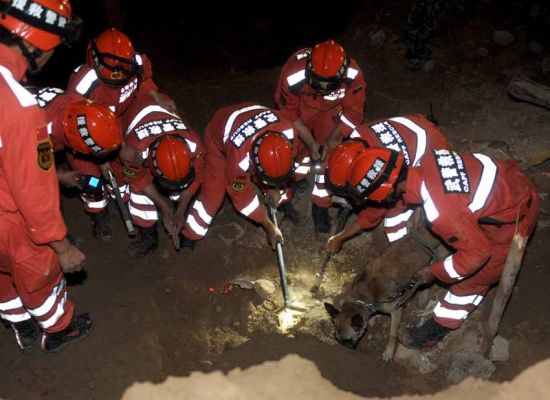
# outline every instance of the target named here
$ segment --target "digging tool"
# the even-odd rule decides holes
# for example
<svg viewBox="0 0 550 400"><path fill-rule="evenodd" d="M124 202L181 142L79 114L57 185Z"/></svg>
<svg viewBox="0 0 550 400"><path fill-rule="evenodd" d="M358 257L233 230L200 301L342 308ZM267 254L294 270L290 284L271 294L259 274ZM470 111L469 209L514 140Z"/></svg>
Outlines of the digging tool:
<svg viewBox="0 0 550 400"><path fill-rule="evenodd" d="M108 170L108 175L109 181L113 190L116 201L120 211L127 230L130 236L135 236L135 229L132 222L129 212L120 194L116 180L111 170Z"/></svg>
<svg viewBox="0 0 550 400"><path fill-rule="evenodd" d="M276 245L277 259L280 277L281 285L283 293L284 305L284 309L288 308L297 311L305 311L305 309L294 304L290 299L287 282L286 275L286 271L281 243L277 242ZM276 228L278 228L278 223L277 219L276 208L272 201L268 201L268 206L271 218Z"/></svg>
<svg viewBox="0 0 550 400"><path fill-rule="evenodd" d="M342 213L339 215L335 229L333 233L333 236L339 233L343 230L348 217L351 211L351 205L344 199L337 196L333 196L333 202L343 205ZM327 265L330 259L332 254L327 251L324 258L320 271L316 273L316 277L315 282L310 290L313 294L318 291L325 274Z"/></svg>

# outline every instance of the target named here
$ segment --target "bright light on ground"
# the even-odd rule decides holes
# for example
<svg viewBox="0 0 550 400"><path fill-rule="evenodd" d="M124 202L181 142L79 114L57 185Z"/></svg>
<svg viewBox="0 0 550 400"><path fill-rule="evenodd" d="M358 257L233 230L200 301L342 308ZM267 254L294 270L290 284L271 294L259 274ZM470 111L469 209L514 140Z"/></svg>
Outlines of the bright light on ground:
<svg viewBox="0 0 550 400"><path fill-rule="evenodd" d="M303 314L303 312L298 311L290 309L284 309L278 313L279 325L279 330L283 333L285 333L299 322L300 318Z"/></svg>

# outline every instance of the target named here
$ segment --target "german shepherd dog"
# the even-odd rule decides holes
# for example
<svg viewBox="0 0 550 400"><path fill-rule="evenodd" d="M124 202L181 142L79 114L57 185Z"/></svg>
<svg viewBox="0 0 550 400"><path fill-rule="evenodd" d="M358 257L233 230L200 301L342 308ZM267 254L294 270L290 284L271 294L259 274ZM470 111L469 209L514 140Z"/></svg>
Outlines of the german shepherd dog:
<svg viewBox="0 0 550 400"><path fill-rule="evenodd" d="M333 322L335 339L340 343L354 349L366 332L368 321L371 316L377 313L389 314L391 318L389 339L383 355L383 361L388 362L392 361L396 347L397 333L403 312L403 307L414 294L420 285L413 277L417 271L435 260L444 259L449 253L448 249L426 229L420 209L415 212L408 227L408 235L387 247L381 255L375 259L349 283L343 285L340 303L342 307L339 311L335 306L329 303L325 303L325 307Z"/></svg>

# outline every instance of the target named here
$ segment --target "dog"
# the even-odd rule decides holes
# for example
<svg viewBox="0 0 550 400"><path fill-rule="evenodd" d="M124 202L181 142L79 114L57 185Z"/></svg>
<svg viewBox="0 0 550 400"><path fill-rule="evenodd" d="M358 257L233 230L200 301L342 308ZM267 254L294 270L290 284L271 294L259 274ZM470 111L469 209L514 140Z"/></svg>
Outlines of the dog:
<svg viewBox="0 0 550 400"><path fill-rule="evenodd" d="M391 318L389 338L382 357L385 362L391 362L395 353L398 329L403 313L403 307L414 294L420 285L414 278L414 274L423 267L436 260L444 259L450 252L441 241L432 235L426 227L421 208L417 209L414 214L408 226L409 235L391 244L349 283L343 286L341 297L341 311L329 303L325 303L325 307L333 322L335 339L341 344L354 349L366 332L369 318L376 313L389 314Z"/></svg>

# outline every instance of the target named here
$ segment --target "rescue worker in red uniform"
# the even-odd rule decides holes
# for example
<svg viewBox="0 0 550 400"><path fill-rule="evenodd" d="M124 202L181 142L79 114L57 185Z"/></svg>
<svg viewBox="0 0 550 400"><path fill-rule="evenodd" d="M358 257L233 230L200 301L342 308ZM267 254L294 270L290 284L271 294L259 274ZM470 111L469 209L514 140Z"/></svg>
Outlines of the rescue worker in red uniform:
<svg viewBox="0 0 550 400"><path fill-rule="evenodd" d="M107 106L119 117L125 111L136 97L150 96L159 104L171 111L175 111L176 107L172 99L165 96L159 95L158 88L152 78L152 66L145 54L139 54L135 52L133 44L125 34L112 28L103 32L89 43L87 51L87 62L75 69L69 80L67 90L68 92L78 94Z"/></svg>
<svg viewBox="0 0 550 400"><path fill-rule="evenodd" d="M282 114L293 123L298 130L301 141L298 141L298 160L300 164L296 169L296 181L292 186L294 190L305 191L308 184L306 178L312 164L312 159L320 163L319 145L324 145L326 155L339 143L342 137L347 137L357 125L363 121L364 106L366 93L366 83L360 68L355 60L349 57L341 46L332 40L317 44L314 48L302 49L291 56L283 67L275 93L275 101ZM316 232L326 233L330 231L330 221L328 209L331 205L329 193L318 185L323 178L323 171L321 167L316 173L312 194L312 213ZM299 219L296 211L289 202L281 208L290 219Z"/></svg>
<svg viewBox="0 0 550 400"><path fill-rule="evenodd" d="M407 168L402 154L392 150L371 148L366 150L355 159L348 172L348 192L358 200L389 201L402 197L408 205L422 205L431 230L455 251L444 260L425 267L416 274L416 279L426 285L436 278L449 286L449 290L434 308L434 316L419 327L410 328L401 340L404 345L413 348L424 348L435 345L451 330L459 328L467 317L480 303L490 287L499 281L515 232L528 237L534 230L538 214L538 198L534 186L515 160L496 161L483 154L458 153L447 150L434 150L425 155L420 166Z"/></svg>
<svg viewBox="0 0 550 400"><path fill-rule="evenodd" d="M67 93L60 89L52 87L38 89L35 95L38 105L45 110L48 126L55 152L64 151L70 168L57 168L58 179L65 187L76 187L81 191L80 196L83 201L85 211L91 216L93 223L93 236L107 243L111 238L111 231L107 206L109 196L101 178L102 174L101 169L105 166L112 152L118 149L122 141L121 127L117 117L105 106L87 99L81 96ZM128 198L128 186L121 185L119 189L123 198ZM123 181L120 167L116 174L119 182Z"/></svg>
<svg viewBox="0 0 550 400"><path fill-rule="evenodd" d="M92 327L92 317L87 313L75 315L73 302L68 298L63 272L71 272L81 269L85 259L85 255L66 239L66 228L59 206L59 193L52 148L43 111L38 107L35 98L20 83L28 69L38 71L46 64L61 41L74 41L78 23L72 17L70 5L67 0L1 0L0 7L0 238L0 317L13 327L20 349L30 349L42 336L42 348L48 352L58 351L65 345L88 335Z"/></svg>
<svg viewBox="0 0 550 400"><path fill-rule="evenodd" d="M126 180L130 185L130 199L129 208L132 219L140 232L140 239L132 243L129 248L130 255L135 258L140 258L153 252L158 246L158 222L160 212L164 227L170 235L178 236L184 225L184 216L190 202L202 184L204 157L204 149L198 135L176 114L162 107L149 97L143 97L134 101L124 116L125 143L119 156L124 166L123 170ZM174 213L171 201L177 201L177 206Z"/></svg>
<svg viewBox="0 0 550 400"><path fill-rule="evenodd" d="M438 127L421 114L414 114L405 116L366 122L356 127L349 136L350 140L338 146L330 155L325 180L330 183L328 191L338 193L344 188L346 181L346 173L354 158L368 148L388 148L399 152L403 154L406 166L411 167L421 165L424 155L435 149L447 149L447 141ZM414 211L401 200L389 207L372 204L366 206L359 211L356 220L339 233L329 238L327 244L327 251L334 253L339 252L343 243L358 234L363 230L373 229L383 220L384 231L390 243L400 239L407 234L406 224Z"/></svg>
<svg viewBox="0 0 550 400"><path fill-rule="evenodd" d="M269 218L266 208L257 193L258 188L278 205L279 189L285 186L292 176L294 164L293 154L294 130L293 125L278 111L250 102L245 102L218 110L205 129L204 141L207 155L204 170L204 180L199 196L195 199L190 207L183 233L184 244L192 248L194 241L202 239L206 234L227 193L238 212L262 226L266 233L269 244L274 247L277 242L283 242L282 234Z"/></svg>

